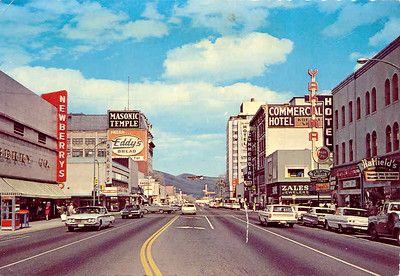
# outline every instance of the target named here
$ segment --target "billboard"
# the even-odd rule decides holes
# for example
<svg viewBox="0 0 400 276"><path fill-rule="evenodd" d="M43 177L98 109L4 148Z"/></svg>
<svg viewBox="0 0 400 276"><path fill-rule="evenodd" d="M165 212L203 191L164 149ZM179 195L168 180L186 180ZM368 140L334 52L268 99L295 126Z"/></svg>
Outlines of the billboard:
<svg viewBox="0 0 400 276"><path fill-rule="evenodd" d="M136 129L128 128L126 129L108 129L108 136L107 140L112 141L112 158L131 158L135 161L147 161L148 145L147 129Z"/></svg>
<svg viewBox="0 0 400 276"><path fill-rule="evenodd" d="M314 127L320 128L323 127L323 106L321 105L316 106L314 111L311 105L289 105L268 105L268 128L279 127L310 128L312 110L316 115L316 121Z"/></svg>
<svg viewBox="0 0 400 276"><path fill-rule="evenodd" d="M67 177L66 171L67 161L67 119L68 115L67 108L67 91L63 90L64 91L60 91L43 94L41 97L48 102L57 108L57 153L56 164L57 162L56 171L56 182L65 182Z"/></svg>

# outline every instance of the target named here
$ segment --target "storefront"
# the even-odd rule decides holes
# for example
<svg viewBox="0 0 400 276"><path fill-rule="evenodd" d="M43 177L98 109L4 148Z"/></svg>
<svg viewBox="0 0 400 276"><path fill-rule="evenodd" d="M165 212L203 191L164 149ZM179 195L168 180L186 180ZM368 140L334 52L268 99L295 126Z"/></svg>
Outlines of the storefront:
<svg viewBox="0 0 400 276"><path fill-rule="evenodd" d="M336 202L337 206L342 206L361 207L361 198L360 200L361 192L361 175L357 165L353 164L348 166L338 168L338 167L331 170L331 185L335 188L336 192L333 197L335 202Z"/></svg>

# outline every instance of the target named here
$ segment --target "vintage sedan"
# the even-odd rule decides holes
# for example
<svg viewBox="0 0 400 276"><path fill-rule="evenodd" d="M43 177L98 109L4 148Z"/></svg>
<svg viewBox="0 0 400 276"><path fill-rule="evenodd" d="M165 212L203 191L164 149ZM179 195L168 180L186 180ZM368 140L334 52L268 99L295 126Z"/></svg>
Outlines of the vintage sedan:
<svg viewBox="0 0 400 276"><path fill-rule="evenodd" d="M72 215L67 217L65 224L69 231L73 231L77 228L86 228L99 230L103 227L108 227L112 226L115 220L114 216L108 213L107 209L105 207L95 206L89 206L87 207L79 207L76 209L76 213Z"/></svg>
<svg viewBox="0 0 400 276"><path fill-rule="evenodd" d="M122 219L131 218L135 217L138 218L142 218L145 211L144 210L140 205L126 205L125 208L120 211L120 212Z"/></svg>
<svg viewBox="0 0 400 276"><path fill-rule="evenodd" d="M367 231L368 227L368 211L364 209L353 208L347 207L339 207L334 214L327 214L325 217L325 228L328 230L333 229L337 229L340 234L346 231L354 232L355 231Z"/></svg>
<svg viewBox="0 0 400 276"><path fill-rule="evenodd" d="M302 221L301 221L303 225L317 226L320 225L324 226L325 224L325 216L329 214L334 214L335 212L336 211L329 208L319 207L312 207L312 208L308 210L308 212L303 214L302 217Z"/></svg>

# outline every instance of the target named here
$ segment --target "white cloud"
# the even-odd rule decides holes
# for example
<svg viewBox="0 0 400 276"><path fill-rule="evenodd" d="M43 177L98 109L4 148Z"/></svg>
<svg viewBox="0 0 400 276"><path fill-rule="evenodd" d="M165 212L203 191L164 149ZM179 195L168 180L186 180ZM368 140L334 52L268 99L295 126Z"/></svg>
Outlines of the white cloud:
<svg viewBox="0 0 400 276"><path fill-rule="evenodd" d="M398 18L392 18L385 24L384 28L369 39L369 43L370 45L375 46L382 44L388 44L398 37L400 34L400 19Z"/></svg>
<svg viewBox="0 0 400 276"><path fill-rule="evenodd" d="M370 1L365 3L349 2L345 4L340 5L339 14L337 20L332 24L328 26L323 30L323 34L325 35L334 37L347 35L348 34L358 27L372 24L378 21L378 20L385 19L391 16L398 16L399 11L399 6L397 1Z"/></svg>
<svg viewBox="0 0 400 276"><path fill-rule="evenodd" d="M219 38L213 42L207 39L194 44L188 44L168 52L167 58L164 62L165 71L164 78L208 81L213 82L219 82L230 81L240 79L247 79L262 75L268 66L279 63L284 62L287 56L293 49L293 43L287 39L279 39L267 34L261 33L252 33L242 37L235 37L231 36Z"/></svg>

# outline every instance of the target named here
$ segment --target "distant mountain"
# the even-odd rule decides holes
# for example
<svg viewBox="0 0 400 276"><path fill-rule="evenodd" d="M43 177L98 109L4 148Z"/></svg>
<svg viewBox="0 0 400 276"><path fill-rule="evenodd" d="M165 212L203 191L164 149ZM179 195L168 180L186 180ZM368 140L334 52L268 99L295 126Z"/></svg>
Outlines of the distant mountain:
<svg viewBox="0 0 400 276"><path fill-rule="evenodd" d="M206 183L209 191L215 191L216 184L219 178L217 177L212 177L204 176L203 179L192 179L188 178L196 175L186 173L178 175L177 176L163 172L159 171L154 171L154 174L163 179L165 185L172 185L176 187L176 191L182 190L182 193L188 194L198 198L203 196L204 192L203 191Z"/></svg>

